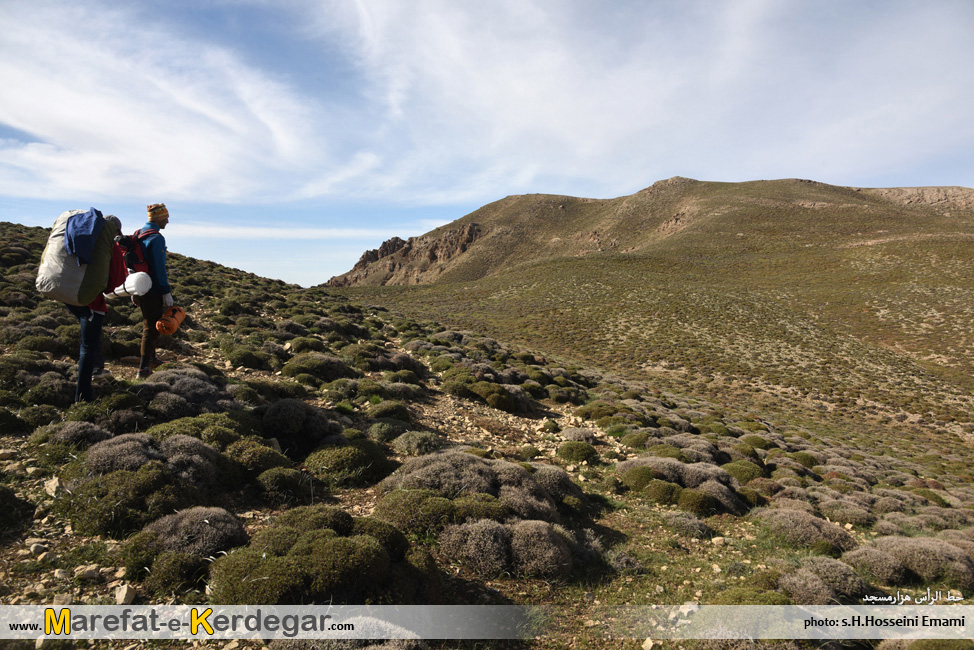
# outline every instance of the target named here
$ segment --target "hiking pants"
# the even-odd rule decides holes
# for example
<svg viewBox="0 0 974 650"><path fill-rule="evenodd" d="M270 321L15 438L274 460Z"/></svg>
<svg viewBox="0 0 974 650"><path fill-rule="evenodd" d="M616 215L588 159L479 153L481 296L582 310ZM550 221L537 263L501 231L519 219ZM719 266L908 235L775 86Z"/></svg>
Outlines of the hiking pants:
<svg viewBox="0 0 974 650"><path fill-rule="evenodd" d="M149 293L139 297L139 303L143 316L143 333L141 345L141 352L140 369L148 368L150 363L155 357L156 345L161 335L156 328L156 324L164 312L163 294Z"/></svg>
<svg viewBox="0 0 974 650"><path fill-rule="evenodd" d="M81 328L81 335L77 384L75 401L93 401L92 377L95 368L104 368L104 361L102 349L102 328L104 320L104 314L94 312L88 307L66 305L71 312L78 318Z"/></svg>

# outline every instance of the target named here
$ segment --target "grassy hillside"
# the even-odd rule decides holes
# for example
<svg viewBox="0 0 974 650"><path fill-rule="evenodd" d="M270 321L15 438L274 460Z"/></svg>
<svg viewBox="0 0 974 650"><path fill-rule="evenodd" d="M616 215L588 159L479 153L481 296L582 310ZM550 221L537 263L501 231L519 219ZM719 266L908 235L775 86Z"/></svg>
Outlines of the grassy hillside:
<svg viewBox="0 0 974 650"><path fill-rule="evenodd" d="M125 301L116 301L104 335L111 378L98 381L94 404L71 404L79 326L62 305L37 297L32 284L47 230L0 224L0 503L0 602L4 603L258 603L545 604L556 611L540 640L506 643L407 642L395 647L430 648L640 648L644 639L606 641L616 605L862 603L866 595L937 590L965 596L974 590L974 454L949 429L964 422L899 420L888 405L854 404L850 391L867 389L882 372L881 398L958 389L958 382L793 308L770 290L726 291L704 280L666 283L673 260L620 254L545 261L465 284L366 293L361 302L321 288L305 289L191 258L170 255L174 294L190 315L178 333L164 340L164 364L147 381L136 381L128 358L138 352L139 312ZM797 386L806 374L822 385L836 377L833 393ZM716 642L684 642L653 647L717 648L738 646ZM793 649L817 644L780 641L763 646ZM402 312L442 313L443 321L405 316ZM128 648L132 641L104 642L95 647ZM265 647L258 641L240 640L235 648ZM275 650L302 646L274 641Z"/></svg>
<svg viewBox="0 0 974 650"><path fill-rule="evenodd" d="M581 359L604 368L674 382L674 387L711 395L787 403L782 412L800 408L823 409L895 426L911 425L969 436L974 430L974 273L974 212L966 200L933 204L915 201L902 192L842 188L798 180L730 184L671 179L630 197L603 201L539 196L511 197L466 216L492 234L479 239L435 285L421 287L350 289L346 295L459 326L472 327L551 353Z"/></svg>

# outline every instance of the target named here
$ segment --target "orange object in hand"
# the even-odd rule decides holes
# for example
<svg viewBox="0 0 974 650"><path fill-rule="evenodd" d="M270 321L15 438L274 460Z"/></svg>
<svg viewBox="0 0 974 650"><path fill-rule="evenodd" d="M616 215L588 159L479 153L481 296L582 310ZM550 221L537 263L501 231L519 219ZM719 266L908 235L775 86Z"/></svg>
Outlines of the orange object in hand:
<svg viewBox="0 0 974 650"><path fill-rule="evenodd" d="M156 329L162 334L167 335L171 335L176 332L186 316L185 310L181 307L177 306L173 306L165 310L162 317L156 322Z"/></svg>

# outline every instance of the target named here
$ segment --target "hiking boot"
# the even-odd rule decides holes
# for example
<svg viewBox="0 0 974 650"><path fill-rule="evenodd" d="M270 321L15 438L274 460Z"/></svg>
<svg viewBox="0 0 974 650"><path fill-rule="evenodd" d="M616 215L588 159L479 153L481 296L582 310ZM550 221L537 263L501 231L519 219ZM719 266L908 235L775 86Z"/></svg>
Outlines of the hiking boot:
<svg viewBox="0 0 974 650"><path fill-rule="evenodd" d="M148 368L143 368L138 370L136 377L138 379L147 379L153 373L152 369Z"/></svg>
<svg viewBox="0 0 974 650"><path fill-rule="evenodd" d="M111 372L104 368L98 368L93 371L92 376L93 379L107 379L112 377Z"/></svg>

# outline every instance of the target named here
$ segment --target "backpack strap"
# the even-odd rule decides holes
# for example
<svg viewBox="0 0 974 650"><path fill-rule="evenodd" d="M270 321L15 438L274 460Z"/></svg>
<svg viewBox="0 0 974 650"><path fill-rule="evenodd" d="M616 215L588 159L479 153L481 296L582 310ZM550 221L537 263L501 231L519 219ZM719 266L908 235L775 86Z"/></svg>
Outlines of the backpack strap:
<svg viewBox="0 0 974 650"><path fill-rule="evenodd" d="M157 229L147 229L145 230L137 231L134 236L139 240L144 239L152 235L158 234L160 231Z"/></svg>

